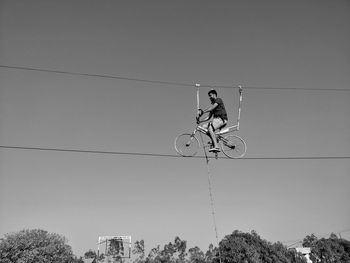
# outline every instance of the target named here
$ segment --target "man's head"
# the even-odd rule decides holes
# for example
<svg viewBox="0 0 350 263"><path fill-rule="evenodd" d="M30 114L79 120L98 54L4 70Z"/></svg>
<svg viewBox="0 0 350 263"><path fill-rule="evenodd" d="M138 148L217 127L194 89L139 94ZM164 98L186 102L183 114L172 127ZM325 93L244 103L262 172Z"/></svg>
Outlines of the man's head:
<svg viewBox="0 0 350 263"><path fill-rule="evenodd" d="M214 102L217 97L217 93L216 90L212 89L208 92L208 95L211 102Z"/></svg>

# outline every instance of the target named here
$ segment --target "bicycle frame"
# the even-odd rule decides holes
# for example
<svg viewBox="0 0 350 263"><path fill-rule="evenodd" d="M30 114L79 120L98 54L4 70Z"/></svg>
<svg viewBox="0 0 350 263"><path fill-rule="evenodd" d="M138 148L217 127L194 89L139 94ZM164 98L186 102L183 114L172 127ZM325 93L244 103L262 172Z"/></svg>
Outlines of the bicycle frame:
<svg viewBox="0 0 350 263"><path fill-rule="evenodd" d="M229 127L220 129L216 132L215 133L216 137L218 140L222 140L223 138L222 134L223 135L231 132L238 131L239 129L239 125L234 125ZM191 136L196 136L194 135L198 132L200 132L208 136L209 136L208 131L209 130L199 125L197 125L197 126L193 132L192 131Z"/></svg>
<svg viewBox="0 0 350 263"><path fill-rule="evenodd" d="M232 134L227 135L228 133L233 132L238 130L238 126L236 125L234 126L219 130L215 132L216 140L220 143L220 147L222 151L227 157L232 158L241 158L245 154L246 150L246 145L243 139L236 135ZM202 126L198 125L197 126L192 133L184 133L177 136L174 143L175 149L179 154L185 157L195 156L199 147L203 146L204 148L209 147L203 139L202 135L200 140L197 139L196 133L204 134L209 137L208 129ZM215 157L217 158L219 152L215 152ZM207 142L210 144L212 142Z"/></svg>

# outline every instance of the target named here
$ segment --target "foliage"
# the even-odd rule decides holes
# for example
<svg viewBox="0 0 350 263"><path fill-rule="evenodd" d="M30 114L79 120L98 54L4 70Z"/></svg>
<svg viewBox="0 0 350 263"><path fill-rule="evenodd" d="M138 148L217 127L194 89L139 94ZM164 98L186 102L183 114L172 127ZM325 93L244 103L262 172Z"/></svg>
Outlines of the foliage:
<svg viewBox="0 0 350 263"><path fill-rule="evenodd" d="M324 238L319 239L313 234L304 238L303 242L303 246L307 246L311 248L310 259L314 262L333 262L337 263L346 262L350 262L350 241L345 240L337 237L335 234L331 234L328 239Z"/></svg>
<svg viewBox="0 0 350 263"><path fill-rule="evenodd" d="M149 263L158 262L158 260L160 252L160 247L159 244L156 248L152 248L147 257L145 261L145 262Z"/></svg>
<svg viewBox="0 0 350 263"><path fill-rule="evenodd" d="M304 247L313 247L317 241L317 237L313 234L309 235L307 235L304 239L302 245Z"/></svg>
<svg viewBox="0 0 350 263"><path fill-rule="evenodd" d="M66 244L67 242L66 238L57 234L49 233L46 231L38 229L32 230L23 230L16 233L6 234L4 239L0 242L0 262L7 263L40 263L59 262L70 263L75 261L75 258L72 252L72 248Z"/></svg>
<svg viewBox="0 0 350 263"><path fill-rule="evenodd" d="M139 263L144 262L145 257L145 253L144 240L140 240L135 242L134 247L132 251L133 255L137 256L135 257L137 258L133 261L136 263Z"/></svg>
<svg viewBox="0 0 350 263"><path fill-rule="evenodd" d="M197 263L204 263L206 262L206 258L204 253L200 250L200 248L196 246L197 247L191 248L190 248L188 252L189 260L190 262Z"/></svg>
<svg viewBox="0 0 350 263"><path fill-rule="evenodd" d="M208 249L205 255L206 262L213 262L218 256L219 258L219 249L215 247L211 244L210 244Z"/></svg>
<svg viewBox="0 0 350 263"><path fill-rule="evenodd" d="M93 258L97 258L97 255L95 251L91 250L88 251L84 253L84 258L86 259Z"/></svg>
<svg viewBox="0 0 350 263"><path fill-rule="evenodd" d="M159 245L156 247L151 249L148 255L146 257L145 254L144 242L143 240L135 242L133 251L132 252L135 257L133 261L135 263L187 263L191 262L196 263L207 263L211 262L217 253L217 248L214 248L213 245L210 245L208 250L206 253L202 252L200 248L196 246L187 250L187 242L178 237L175 237L174 242L170 242L164 246L162 250Z"/></svg>
<svg viewBox="0 0 350 263"><path fill-rule="evenodd" d="M280 243L272 244L262 239L254 230L250 233L245 233L238 231L234 231L231 235L227 235L220 243L219 246L221 257L222 263L238 263L242 262L247 263L275 263L273 262L290 263L292 262L297 263L301 263L306 261L303 258L292 251L288 251L288 249ZM213 261L218 262L220 261L217 258Z"/></svg>
<svg viewBox="0 0 350 263"><path fill-rule="evenodd" d="M220 263L218 262L227 263L269 263L302 263L306 262L301 255L297 254L295 251L289 250L281 243L276 243L272 244L260 238L256 232L246 233L236 231L226 237L219 243L219 248L215 247L211 244L205 254L198 246L196 246L187 250L186 245L186 241L182 240L178 237L176 237L174 242L166 244L162 250L159 245L151 250L147 257L144 257L144 241L136 241L133 254L137 256L133 262L136 263Z"/></svg>
<svg viewBox="0 0 350 263"><path fill-rule="evenodd" d="M97 261L95 262L102 261L106 258L105 257L104 253L99 254L99 257L96 252L97 251L94 251L90 249L89 251L88 249L88 251L84 253L84 257L82 258L87 259L94 259ZM81 260L82 262L84 261L82 260ZM78 262L80 263L80 261Z"/></svg>
<svg viewBox="0 0 350 263"><path fill-rule="evenodd" d="M169 243L164 246L163 250L160 250L160 249L159 245L156 249L152 249L150 253L146 259L146 262L151 263L151 262L160 263L171 262L180 263L185 262L186 252L186 244L187 242L182 240L178 237L176 237L174 241L174 243Z"/></svg>
<svg viewBox="0 0 350 263"><path fill-rule="evenodd" d="M82 257L77 258L77 256L76 258L75 256L74 263L84 263L84 261Z"/></svg>
<svg viewBox="0 0 350 263"><path fill-rule="evenodd" d="M134 258L133 263L239 263L303 263L307 261L294 250L288 250L281 242L271 243L262 239L254 230L250 233L245 233L238 231L234 231L233 233L224 237L219 244L219 247L215 247L211 244L205 253L197 246L187 249L187 242L177 237L162 248L158 246L150 250L149 254L146 257L144 240L136 241L132 251ZM0 263L32 263L36 262L41 263L55 262L70 263L83 263L83 257L78 258L73 255L71 247L67 243L66 238L57 234L53 234L43 230L37 229L33 230L23 230L16 233L6 234L0 243ZM319 239L313 234L304 237L303 246L311 248L310 259L314 262L332 262L337 263L350 262L350 241L340 238L333 234L328 238L323 238ZM109 243L106 255L101 254L98 260L105 260L114 261L119 260L123 254L124 248L119 240L113 240ZM85 259L91 258L97 259L96 251L90 250L83 255Z"/></svg>

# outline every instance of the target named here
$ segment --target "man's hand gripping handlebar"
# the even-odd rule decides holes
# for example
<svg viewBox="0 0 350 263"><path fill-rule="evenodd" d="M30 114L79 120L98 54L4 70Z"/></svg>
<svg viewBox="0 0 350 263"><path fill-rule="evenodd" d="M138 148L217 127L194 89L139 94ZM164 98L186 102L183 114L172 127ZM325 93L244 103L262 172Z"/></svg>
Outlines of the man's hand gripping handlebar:
<svg viewBox="0 0 350 263"><path fill-rule="evenodd" d="M196 119L196 123L199 124L200 122L200 118L203 114L204 113L202 109L198 109Z"/></svg>

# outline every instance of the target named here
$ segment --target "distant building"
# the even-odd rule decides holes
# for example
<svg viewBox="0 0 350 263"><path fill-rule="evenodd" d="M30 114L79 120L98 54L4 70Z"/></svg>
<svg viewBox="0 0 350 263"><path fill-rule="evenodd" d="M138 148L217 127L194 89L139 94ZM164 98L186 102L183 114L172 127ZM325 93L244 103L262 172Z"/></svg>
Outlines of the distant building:
<svg viewBox="0 0 350 263"><path fill-rule="evenodd" d="M295 248L296 252L303 254L303 255L306 259L308 263L312 263L311 259L310 258L311 248L309 247L299 247Z"/></svg>

